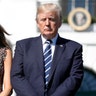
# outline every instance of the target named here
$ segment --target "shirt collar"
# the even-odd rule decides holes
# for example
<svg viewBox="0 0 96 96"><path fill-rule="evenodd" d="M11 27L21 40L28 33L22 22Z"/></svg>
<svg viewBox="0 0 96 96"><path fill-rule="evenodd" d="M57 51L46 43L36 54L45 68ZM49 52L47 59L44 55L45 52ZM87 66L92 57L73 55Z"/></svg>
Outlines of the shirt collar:
<svg viewBox="0 0 96 96"><path fill-rule="evenodd" d="M58 37L58 33L54 38L50 39L52 40L52 45L55 45ZM44 44L46 40L41 34L42 44Z"/></svg>

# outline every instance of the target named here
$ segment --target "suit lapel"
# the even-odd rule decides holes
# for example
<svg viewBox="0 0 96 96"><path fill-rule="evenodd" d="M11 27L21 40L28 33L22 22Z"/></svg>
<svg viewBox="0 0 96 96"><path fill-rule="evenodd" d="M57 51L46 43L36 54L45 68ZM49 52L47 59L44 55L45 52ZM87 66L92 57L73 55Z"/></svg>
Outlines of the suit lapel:
<svg viewBox="0 0 96 96"><path fill-rule="evenodd" d="M61 56L62 56L62 53L64 53L65 46L65 42L66 40L59 37L58 37L55 49L52 63L51 71L49 77L49 83L51 79L51 78L54 73L56 69L57 64L59 64Z"/></svg>
<svg viewBox="0 0 96 96"><path fill-rule="evenodd" d="M36 49L35 48L36 52L36 59L37 57L36 61L40 69L40 71L43 77L44 77L44 68L43 55L43 49L41 37L39 36L38 40L36 41L38 42L35 42L37 47L35 47Z"/></svg>

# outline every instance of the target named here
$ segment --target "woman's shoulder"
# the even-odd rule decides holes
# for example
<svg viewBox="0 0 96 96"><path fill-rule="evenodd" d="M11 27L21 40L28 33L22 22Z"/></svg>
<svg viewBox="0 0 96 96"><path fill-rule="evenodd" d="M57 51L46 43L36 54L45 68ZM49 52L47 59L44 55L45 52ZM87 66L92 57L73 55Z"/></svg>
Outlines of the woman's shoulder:
<svg viewBox="0 0 96 96"><path fill-rule="evenodd" d="M11 48L7 47L5 47L5 52L7 56L7 54L11 55L12 53L12 52Z"/></svg>

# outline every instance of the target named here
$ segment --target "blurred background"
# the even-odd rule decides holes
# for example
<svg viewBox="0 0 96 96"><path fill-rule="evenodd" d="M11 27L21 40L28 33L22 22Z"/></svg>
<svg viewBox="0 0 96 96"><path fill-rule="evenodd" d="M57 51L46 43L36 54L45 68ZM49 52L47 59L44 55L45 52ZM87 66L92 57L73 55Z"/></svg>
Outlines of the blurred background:
<svg viewBox="0 0 96 96"><path fill-rule="evenodd" d="M37 27L36 26L35 18L36 14L36 9L39 4L43 3L52 2L58 4L62 7L62 17L63 15L62 25L59 30L59 34L65 38L71 39L76 41L82 44L83 46L83 52L84 70L84 76L82 84L76 95L77 96L96 96L96 53L95 55L96 51L96 0L0 0L0 24L12 35L10 36L5 36L12 45L13 55L16 42L18 40L29 37L34 37L39 35L39 31ZM84 14L86 21L84 24L79 26L74 23L74 15L79 12L80 12ZM15 96L15 92L13 92L12 96ZM83 8L82 11L80 8ZM79 8L78 10L75 9Z"/></svg>

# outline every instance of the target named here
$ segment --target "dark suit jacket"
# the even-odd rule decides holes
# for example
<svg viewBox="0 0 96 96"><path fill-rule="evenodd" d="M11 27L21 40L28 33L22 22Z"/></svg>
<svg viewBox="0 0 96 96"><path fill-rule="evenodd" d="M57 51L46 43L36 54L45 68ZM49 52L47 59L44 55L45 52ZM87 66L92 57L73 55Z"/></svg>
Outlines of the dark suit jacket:
<svg viewBox="0 0 96 96"><path fill-rule="evenodd" d="M14 89L17 94L17 96L44 96L45 93L45 96L74 96L74 95L80 86L83 76L83 70L82 51L82 47L79 43L59 37L58 37L56 45L52 63L51 73L49 79L49 83L46 89L45 90L44 83L44 71L43 54L43 50L41 37L39 36L40 37L31 38L19 41L18 42L17 40L15 53L13 61L11 75L11 79L12 85Z"/></svg>

